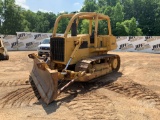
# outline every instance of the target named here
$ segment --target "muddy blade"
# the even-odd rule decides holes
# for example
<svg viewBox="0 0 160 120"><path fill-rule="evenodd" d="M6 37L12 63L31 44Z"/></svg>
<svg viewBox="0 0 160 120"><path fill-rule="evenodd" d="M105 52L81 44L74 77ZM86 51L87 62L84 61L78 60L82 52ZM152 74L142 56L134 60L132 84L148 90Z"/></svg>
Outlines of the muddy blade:
<svg viewBox="0 0 160 120"><path fill-rule="evenodd" d="M57 93L58 77L58 72L55 70L51 70L46 63L45 63L41 61L36 57L33 58L34 62L33 68L31 72L31 76L34 82L41 97L44 102L48 104L50 103L57 98Z"/></svg>

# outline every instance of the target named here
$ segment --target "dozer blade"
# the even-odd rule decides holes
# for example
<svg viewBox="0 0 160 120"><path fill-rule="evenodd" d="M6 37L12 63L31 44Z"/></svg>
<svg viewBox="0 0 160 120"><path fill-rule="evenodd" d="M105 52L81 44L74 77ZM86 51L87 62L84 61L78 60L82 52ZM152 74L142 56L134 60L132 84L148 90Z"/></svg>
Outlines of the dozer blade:
<svg viewBox="0 0 160 120"><path fill-rule="evenodd" d="M40 95L43 101L47 104L51 103L51 102L57 98L58 90L58 74L57 70L51 70L47 64L42 60L39 59L38 56L33 53L34 54L28 54L29 58L32 58L34 62L32 71L31 72L31 76Z"/></svg>

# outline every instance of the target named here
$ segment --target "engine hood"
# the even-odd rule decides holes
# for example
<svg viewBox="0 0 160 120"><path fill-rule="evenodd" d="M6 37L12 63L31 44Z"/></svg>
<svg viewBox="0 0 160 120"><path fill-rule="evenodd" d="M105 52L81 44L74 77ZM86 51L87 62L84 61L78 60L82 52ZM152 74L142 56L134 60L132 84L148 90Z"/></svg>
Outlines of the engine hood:
<svg viewBox="0 0 160 120"><path fill-rule="evenodd" d="M37 47L50 47L50 44L41 44Z"/></svg>

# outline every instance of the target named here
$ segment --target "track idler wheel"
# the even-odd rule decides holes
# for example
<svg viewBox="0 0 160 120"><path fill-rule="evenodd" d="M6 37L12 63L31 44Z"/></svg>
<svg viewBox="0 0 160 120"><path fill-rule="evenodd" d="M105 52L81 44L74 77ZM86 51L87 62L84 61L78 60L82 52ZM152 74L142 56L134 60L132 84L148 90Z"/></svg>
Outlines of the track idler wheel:
<svg viewBox="0 0 160 120"><path fill-rule="evenodd" d="M112 69L113 71L117 72L119 70L120 66L120 58L118 57L114 57L116 58L113 58L111 63Z"/></svg>

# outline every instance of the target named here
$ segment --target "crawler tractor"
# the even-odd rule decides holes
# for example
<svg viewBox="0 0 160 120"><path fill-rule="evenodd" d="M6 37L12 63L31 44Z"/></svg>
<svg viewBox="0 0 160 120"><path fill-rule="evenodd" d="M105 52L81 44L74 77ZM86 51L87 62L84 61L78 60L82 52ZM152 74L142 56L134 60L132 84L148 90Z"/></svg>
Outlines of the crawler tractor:
<svg viewBox="0 0 160 120"><path fill-rule="evenodd" d="M0 60L9 60L9 56L7 50L4 45L2 40L0 38Z"/></svg>
<svg viewBox="0 0 160 120"><path fill-rule="evenodd" d="M86 82L95 78L105 75L114 71L118 71L120 67L120 57L114 54L110 54L106 53L117 48L116 37L112 35L110 22L110 18L105 15L93 12L82 12L78 13L70 14L65 14L61 15L56 19L52 36L50 39L50 53L49 57L45 56L41 57L34 53L27 55L33 59L34 63L33 68L30 75L30 81L32 86L34 90L37 89L40 96L45 103L48 104L55 100L62 91L72 83L76 81L82 82ZM56 36L57 28L58 28L58 24L62 18L68 18L69 22L67 26L63 36ZM77 30L79 23L83 20L88 20L88 34L78 34ZM98 35L98 24L102 19L106 26L106 35ZM68 83L60 88L59 89L59 85L60 81L68 81Z"/></svg>

